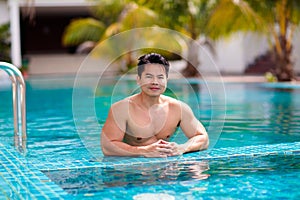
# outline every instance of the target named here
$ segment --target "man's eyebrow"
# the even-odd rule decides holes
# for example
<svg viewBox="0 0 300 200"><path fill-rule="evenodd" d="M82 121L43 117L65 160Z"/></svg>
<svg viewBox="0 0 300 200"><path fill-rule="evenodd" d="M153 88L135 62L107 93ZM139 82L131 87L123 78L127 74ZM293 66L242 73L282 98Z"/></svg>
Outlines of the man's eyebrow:
<svg viewBox="0 0 300 200"><path fill-rule="evenodd" d="M154 76L154 74L149 73L145 73L145 76ZM159 75L155 75L158 77L164 76L164 74L157 74Z"/></svg>
<svg viewBox="0 0 300 200"><path fill-rule="evenodd" d="M154 75L150 73L146 73L145 75L149 75L153 76Z"/></svg>

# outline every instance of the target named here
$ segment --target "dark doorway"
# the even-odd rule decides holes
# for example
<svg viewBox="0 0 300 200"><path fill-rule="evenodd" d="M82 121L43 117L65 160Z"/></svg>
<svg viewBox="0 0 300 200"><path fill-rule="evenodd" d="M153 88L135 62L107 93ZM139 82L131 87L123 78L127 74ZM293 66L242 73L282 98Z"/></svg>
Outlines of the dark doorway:
<svg viewBox="0 0 300 200"><path fill-rule="evenodd" d="M21 27L21 35L22 53L23 55L30 54L38 54L61 53L73 53L73 48L67 48L62 45L62 36L66 26L70 23L72 19L78 18L82 18L90 16L89 9L85 7L61 7L57 8L53 7L43 7L41 8L35 8L35 14L33 20L30 20L28 16L21 10L21 17L20 21Z"/></svg>

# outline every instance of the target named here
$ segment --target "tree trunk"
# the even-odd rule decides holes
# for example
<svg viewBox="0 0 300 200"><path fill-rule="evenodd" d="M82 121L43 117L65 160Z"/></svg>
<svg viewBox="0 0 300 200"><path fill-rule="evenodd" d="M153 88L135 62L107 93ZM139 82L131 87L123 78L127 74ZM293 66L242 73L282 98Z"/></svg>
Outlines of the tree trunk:
<svg viewBox="0 0 300 200"><path fill-rule="evenodd" d="M281 41L282 50L283 50L280 56L279 53L275 51L275 62L274 60L275 68L275 75L280 82L287 81L291 81L295 79L295 77L293 69L293 64L291 60L291 54L292 48L288 49L284 47L286 47L286 40L283 38L281 38L280 43Z"/></svg>
<svg viewBox="0 0 300 200"><path fill-rule="evenodd" d="M183 76L188 77L195 77L200 76L200 74L198 70L198 67L200 63L199 58L199 46L196 41L192 40L190 40L188 44L188 49L187 62L187 66L183 69L182 74Z"/></svg>

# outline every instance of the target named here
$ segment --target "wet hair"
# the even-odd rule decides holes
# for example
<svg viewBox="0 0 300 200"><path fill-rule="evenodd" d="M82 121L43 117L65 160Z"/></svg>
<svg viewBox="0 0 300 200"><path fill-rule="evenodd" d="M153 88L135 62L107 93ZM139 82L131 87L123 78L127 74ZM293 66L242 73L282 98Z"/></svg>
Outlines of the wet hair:
<svg viewBox="0 0 300 200"><path fill-rule="evenodd" d="M170 66L168 61L162 56L160 54L154 53L150 53L142 56L138 59L139 61L137 65L138 66L137 68L138 76L141 77L141 75L144 70L144 66L147 64L159 64L163 65L165 69L166 75L168 78L169 68Z"/></svg>

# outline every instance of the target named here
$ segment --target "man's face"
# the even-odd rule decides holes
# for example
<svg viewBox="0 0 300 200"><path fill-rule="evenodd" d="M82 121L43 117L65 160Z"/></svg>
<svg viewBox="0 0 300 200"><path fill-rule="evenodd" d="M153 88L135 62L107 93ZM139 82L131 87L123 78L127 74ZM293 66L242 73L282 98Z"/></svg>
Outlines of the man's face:
<svg viewBox="0 0 300 200"><path fill-rule="evenodd" d="M137 76L137 82L140 86L142 91L146 94L150 96L158 96L166 91L167 81L166 72L164 66L159 64L146 64L144 68L144 70L141 75L141 77Z"/></svg>

